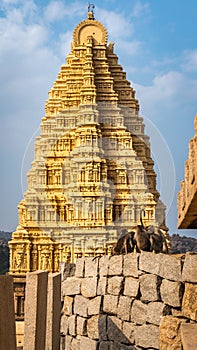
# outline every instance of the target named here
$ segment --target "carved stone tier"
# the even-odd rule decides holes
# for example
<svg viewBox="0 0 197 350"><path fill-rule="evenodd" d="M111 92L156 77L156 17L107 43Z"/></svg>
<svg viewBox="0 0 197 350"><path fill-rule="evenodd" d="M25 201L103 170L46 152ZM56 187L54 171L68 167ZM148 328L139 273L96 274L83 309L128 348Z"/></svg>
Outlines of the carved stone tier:
<svg viewBox="0 0 197 350"><path fill-rule="evenodd" d="M190 140L189 144L189 148L188 159L185 163L185 179L181 183L181 188L178 194L178 229L197 229L197 114L194 122L195 133L194 137Z"/></svg>
<svg viewBox="0 0 197 350"><path fill-rule="evenodd" d="M40 136L36 139L34 160L28 175L28 188L19 206L19 225L10 242L11 257L10 262L10 273L21 274L38 269L53 271L58 271L60 262L65 261L74 262L77 257L110 254L112 246L123 227L130 229L139 223L141 209L145 210L144 223L158 226L167 231L165 224L165 207L159 199L159 194L156 188L156 178L150 153L150 144L148 136L144 134L143 118L139 116L139 104L135 97L135 92L126 78L126 74L120 66L112 43L107 44L108 33L101 23L94 19L91 11L86 20L81 22L74 31L71 51L60 71L46 103L46 114L42 120Z"/></svg>

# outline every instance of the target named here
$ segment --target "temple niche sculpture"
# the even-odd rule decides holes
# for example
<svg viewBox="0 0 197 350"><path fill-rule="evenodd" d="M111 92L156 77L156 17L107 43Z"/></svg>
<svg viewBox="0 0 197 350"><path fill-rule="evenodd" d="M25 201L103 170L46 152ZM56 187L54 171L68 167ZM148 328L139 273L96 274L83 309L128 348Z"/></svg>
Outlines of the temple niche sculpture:
<svg viewBox="0 0 197 350"><path fill-rule="evenodd" d="M120 65L112 43L107 44L108 34L104 26L94 18L93 12L89 10L87 19L78 24L74 31L71 51L61 69L46 102L46 116L42 119L40 136L36 138L34 159L31 169L28 173L28 187L23 199L18 206L19 224L10 241L10 273L16 276L23 276L26 272L40 269L54 272L59 270L59 263L63 261L74 262L77 257L111 254L111 248L122 228L130 229L139 223L141 209L145 210L144 223L162 228L167 236L167 228L165 224L165 206L160 200L156 185L156 175L153 168L154 163L151 157L149 137L145 135L143 118L139 116L139 104L135 96L135 92L126 78L126 74Z"/></svg>

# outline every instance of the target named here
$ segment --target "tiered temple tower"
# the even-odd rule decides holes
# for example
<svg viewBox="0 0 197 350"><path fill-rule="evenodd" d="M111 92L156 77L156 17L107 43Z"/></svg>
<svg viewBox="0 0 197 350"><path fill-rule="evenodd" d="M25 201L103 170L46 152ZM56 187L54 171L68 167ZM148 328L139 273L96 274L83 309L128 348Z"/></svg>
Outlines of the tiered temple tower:
<svg viewBox="0 0 197 350"><path fill-rule="evenodd" d="M151 157L149 137L144 134L143 118L139 116L139 104L135 97L135 92L126 78L126 74L120 65L112 43L107 43L108 35L104 26L94 18L94 12L89 10L87 19L78 24L74 31L71 51L60 71L46 103L46 116L42 119L40 136L36 138L34 160L28 175L28 189L18 207L19 223L10 243L10 273L16 276L22 276L27 272L39 269L53 271L58 271L60 261L74 262L77 257L110 254L112 245L116 240L122 228L130 229L139 223L141 209L145 211L144 224L153 224L167 231L165 224L165 207L159 199L159 194L156 188L156 175L153 168L154 163Z"/></svg>

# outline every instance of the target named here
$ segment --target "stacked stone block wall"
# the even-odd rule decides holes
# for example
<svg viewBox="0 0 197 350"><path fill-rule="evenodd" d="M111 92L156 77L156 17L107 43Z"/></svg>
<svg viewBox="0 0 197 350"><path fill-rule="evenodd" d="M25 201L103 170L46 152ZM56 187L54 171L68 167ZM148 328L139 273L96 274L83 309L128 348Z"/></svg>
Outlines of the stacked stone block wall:
<svg viewBox="0 0 197 350"><path fill-rule="evenodd" d="M105 256L98 258L82 258L77 260L76 265L71 268L66 264L63 272L62 291L62 298L63 304L61 322L61 350L112 350L157 349L165 350L169 349L182 350L181 333L181 324L186 323L196 324L197 320L197 254L188 254L179 257L170 255L143 252L139 254L134 253L111 257Z"/></svg>

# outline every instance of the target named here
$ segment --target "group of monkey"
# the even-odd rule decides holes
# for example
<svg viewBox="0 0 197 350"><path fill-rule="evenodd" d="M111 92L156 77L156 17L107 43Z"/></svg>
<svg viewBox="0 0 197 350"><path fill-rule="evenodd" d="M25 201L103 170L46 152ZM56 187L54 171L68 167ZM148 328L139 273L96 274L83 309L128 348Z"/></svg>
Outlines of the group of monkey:
<svg viewBox="0 0 197 350"><path fill-rule="evenodd" d="M137 225L134 230L130 231L123 229L113 250L115 255L126 253L130 253L134 251L138 252L145 251L159 253L168 253L168 246L166 240L166 238L160 229L158 229L152 225L147 226L145 227L143 223L142 216L142 212L141 210L140 219L141 225Z"/></svg>

